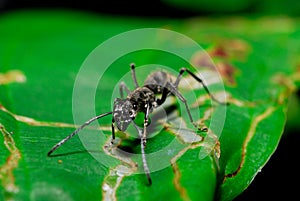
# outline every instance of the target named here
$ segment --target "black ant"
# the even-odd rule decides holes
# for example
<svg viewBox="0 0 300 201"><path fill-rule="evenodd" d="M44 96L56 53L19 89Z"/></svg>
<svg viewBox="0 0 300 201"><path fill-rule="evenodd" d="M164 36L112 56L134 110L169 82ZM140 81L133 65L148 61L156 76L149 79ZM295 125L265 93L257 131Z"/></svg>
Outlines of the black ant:
<svg viewBox="0 0 300 201"><path fill-rule="evenodd" d="M152 184L150 173L147 163L145 152L147 133L147 127L149 118L149 114L153 111L153 109L163 104L170 94L176 96L185 106L191 123L199 130L206 131L206 128L199 128L193 119L186 100L177 89L178 86L184 72L186 72L202 85L207 94L211 97L211 99L221 104L228 104L219 101L214 98L203 81L187 68L181 68L181 69L175 81L172 80L173 76L163 71L156 71L149 75L146 79L143 86L139 87L135 72L135 64L130 64L132 77L135 87L132 93L123 81L120 85L120 94L121 98L116 98L114 101L113 111L101 114L92 118L79 127L75 131L55 145L53 147L48 153L48 157L58 148L75 135L86 126L92 122L108 115L112 114L112 139L111 143L113 144L115 139L115 123L119 131L124 132L131 122L138 131L140 139L142 159L144 171L148 179L149 184ZM143 130L133 121L139 112L144 113L144 117ZM128 94L126 98L124 98L124 91Z"/></svg>

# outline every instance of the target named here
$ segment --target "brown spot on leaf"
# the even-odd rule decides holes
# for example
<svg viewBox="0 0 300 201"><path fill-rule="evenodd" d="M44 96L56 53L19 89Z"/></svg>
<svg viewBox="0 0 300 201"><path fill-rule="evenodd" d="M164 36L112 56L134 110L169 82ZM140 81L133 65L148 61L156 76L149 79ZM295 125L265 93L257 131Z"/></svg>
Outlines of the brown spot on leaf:
<svg viewBox="0 0 300 201"><path fill-rule="evenodd" d="M234 86L236 85L235 78L237 75L237 70L232 63L233 63L234 60L239 61L245 61L251 51L251 47L246 41L239 39L232 39L230 40L224 40L215 46L209 49L208 52L214 61L216 65L217 70L218 70L227 83L229 85Z"/></svg>
<svg viewBox="0 0 300 201"><path fill-rule="evenodd" d="M205 69L214 71L218 71L225 80L227 85L235 86L236 84L235 78L237 75L237 69L233 66L233 61L245 61L251 51L251 47L247 42L240 39L232 39L228 40L224 40L216 45L208 49L207 52L203 51L196 52L192 57L191 60L192 65L200 70Z"/></svg>
<svg viewBox="0 0 300 201"><path fill-rule="evenodd" d="M222 46L218 46L214 48L209 52L209 53L211 57L219 57L224 58L228 57L228 53L226 52L225 48L222 47Z"/></svg>
<svg viewBox="0 0 300 201"><path fill-rule="evenodd" d="M219 72L224 79L225 77L225 81L226 81L228 85L235 86L236 84L235 77L237 73L236 67L235 69L230 63L224 62L218 62L216 65Z"/></svg>
<svg viewBox="0 0 300 201"><path fill-rule="evenodd" d="M14 82L16 82L21 83L26 81L26 77L25 76L21 71L17 70L11 70L5 73L0 73L0 85L3 84L8 84Z"/></svg>
<svg viewBox="0 0 300 201"><path fill-rule="evenodd" d="M210 50L209 53L212 58L223 58L227 59L240 60L244 61L247 57L251 51L251 47L246 41L239 39L232 39L230 40L225 40L220 43Z"/></svg>

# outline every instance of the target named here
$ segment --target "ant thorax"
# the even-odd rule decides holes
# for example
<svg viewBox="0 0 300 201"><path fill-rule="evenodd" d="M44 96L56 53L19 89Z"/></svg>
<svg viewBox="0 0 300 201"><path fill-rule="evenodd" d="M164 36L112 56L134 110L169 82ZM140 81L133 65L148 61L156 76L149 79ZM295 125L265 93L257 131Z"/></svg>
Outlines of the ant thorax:
<svg viewBox="0 0 300 201"><path fill-rule="evenodd" d="M127 98L136 108L135 107L136 112L146 112L146 111L149 106L149 110L152 110L153 106L155 106L156 105L155 100L156 102L156 97L153 91L147 87L140 87L136 89L131 93L127 96Z"/></svg>

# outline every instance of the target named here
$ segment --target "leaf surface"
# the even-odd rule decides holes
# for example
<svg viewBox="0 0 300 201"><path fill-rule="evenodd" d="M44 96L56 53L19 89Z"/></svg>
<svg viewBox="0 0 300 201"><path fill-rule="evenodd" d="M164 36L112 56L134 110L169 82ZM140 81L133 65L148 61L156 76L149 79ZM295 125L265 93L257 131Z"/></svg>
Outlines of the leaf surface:
<svg viewBox="0 0 300 201"><path fill-rule="evenodd" d="M293 20L284 18L248 20L244 19L205 19L169 20L121 19L104 16L93 16L82 13L29 11L9 14L0 18L0 101L1 105L0 112L1 151L0 162L1 200L129 200L216 200L231 200L247 188L256 175L263 167L275 150L282 134L285 124L288 98L296 88L295 82L299 81L299 71L296 70L297 62L299 28ZM131 157L111 153L104 148L110 141L110 128L111 118L104 118L99 121L100 128L95 122L79 137L74 137L57 151L55 157L45 156L51 147L75 129L72 110L72 99L74 83L81 66L85 59L96 46L117 34L137 28L152 27L166 27L170 29L187 35L199 43L211 56L223 78L230 105L226 107L226 121L218 143L208 145L212 153L203 158L198 155L208 147L201 142L187 143L182 133L174 132L164 124L165 128L157 135L147 141L147 153L163 152L165 157L149 156L149 168L153 171L159 164L168 164L164 168L151 172L152 186L148 186L141 163L139 143L128 137L128 133L117 132L117 138L122 140L123 149L136 154ZM112 106L112 93L123 75L129 72L129 63L134 62L139 65L156 62L177 71L188 63L173 56L154 51L132 52L115 61L107 71L97 88L94 108L84 104L81 109L83 117L88 109L95 110L97 114L110 111ZM208 126L212 119L204 117L214 114L217 118L223 107L211 107L210 101L201 99L204 93L199 92L199 102L188 102L196 108L200 108L201 117ZM87 90L94 84L88 76L82 80L83 87ZM196 66L201 66L203 61L196 56L191 62ZM80 140L82 135L92 148L87 150ZM148 74L142 72L137 76L140 85ZM187 131L191 136L212 137L204 134ZM174 127L181 117L176 113L175 120L169 124ZM98 158L104 157L112 165L108 166ZM163 128L158 123L154 129ZM127 83L131 90L134 83ZM181 122L190 123L184 117ZM101 129L105 135L98 135Z"/></svg>

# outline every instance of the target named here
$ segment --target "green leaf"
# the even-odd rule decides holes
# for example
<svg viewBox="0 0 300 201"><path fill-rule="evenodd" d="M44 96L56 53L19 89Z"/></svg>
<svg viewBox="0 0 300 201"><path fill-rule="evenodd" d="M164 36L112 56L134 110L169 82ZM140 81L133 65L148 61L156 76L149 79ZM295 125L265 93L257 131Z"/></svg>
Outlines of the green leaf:
<svg viewBox="0 0 300 201"><path fill-rule="evenodd" d="M294 21L288 18L261 18L252 20L243 18L167 20L125 19L63 11L28 11L3 15L0 20L0 131L1 135L0 176L0 200L104 200L165 200L232 200L250 185L255 176L263 167L276 149L285 125L288 99L296 89L295 82L299 82L299 73L296 69L297 63L299 28ZM173 132L172 128L180 119L180 115L175 114L176 118L155 136L148 139L146 151L149 155L158 152L167 147L164 157L148 157L153 184L149 187L146 177L143 173L139 142L133 139L131 127L125 134L117 131L117 141L122 149L133 154L129 156L114 152L115 148L107 149L110 139L111 117L99 119L99 128L95 122L58 149L53 158L46 156L51 147L71 133L80 122L74 123L74 103L84 119L92 118L86 115L91 111L100 114L111 110L112 97L117 96L117 84L123 76L131 90L134 84L130 82L129 63L136 62L139 84L149 73L138 70L140 66L150 63L164 65L175 71L188 64L183 60L162 52L149 50L133 52L117 59L106 72L96 90L95 100L88 100L96 103L94 108L88 104L77 106L73 98L76 87L76 77L87 56L101 43L123 32L146 27L167 28L186 35L199 43L210 55L223 77L230 105L226 107L226 120L219 141L215 141L211 132L197 134L193 131L179 133ZM211 115L217 119L225 107L216 104L212 106L203 93L195 89L200 102L189 102L193 106L192 113L199 108L205 125L212 123ZM83 101L94 84L93 79L97 73L92 73L80 81L82 89L79 93ZM183 140L186 133L200 138L211 139L208 144L196 141L187 142ZM203 66L201 54L196 54L190 61L195 66ZM118 51L118 45L130 48L133 43L129 40L128 43L118 44L106 51ZM211 154L201 158L199 153L212 150ZM167 40L166 45L171 46L179 41ZM186 113L182 113L184 123L189 123ZM164 168L153 169L162 164L166 164ZM147 39L137 38L147 44ZM159 129L163 126L158 124L154 129ZM211 125L214 129L218 129L217 125ZM91 147L86 151L86 143ZM177 101L176 107L182 105ZM167 146L173 141L172 147ZM208 86L214 91L214 86ZM183 90L184 95L189 93Z"/></svg>

